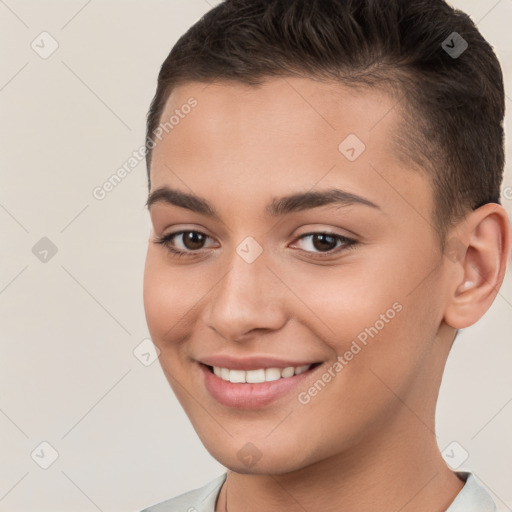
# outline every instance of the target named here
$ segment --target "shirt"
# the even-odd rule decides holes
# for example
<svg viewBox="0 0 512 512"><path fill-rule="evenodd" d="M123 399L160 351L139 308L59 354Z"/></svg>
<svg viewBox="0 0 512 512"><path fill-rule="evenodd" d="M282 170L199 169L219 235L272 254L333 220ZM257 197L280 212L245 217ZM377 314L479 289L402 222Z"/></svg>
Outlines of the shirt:
<svg viewBox="0 0 512 512"><path fill-rule="evenodd" d="M195 489L145 509L140 512L215 512L215 504L221 488L226 478L227 472L200 488ZM447 512L496 512L496 506L490 495L477 481L471 473L463 472L455 473L465 482L464 486L446 511Z"/></svg>

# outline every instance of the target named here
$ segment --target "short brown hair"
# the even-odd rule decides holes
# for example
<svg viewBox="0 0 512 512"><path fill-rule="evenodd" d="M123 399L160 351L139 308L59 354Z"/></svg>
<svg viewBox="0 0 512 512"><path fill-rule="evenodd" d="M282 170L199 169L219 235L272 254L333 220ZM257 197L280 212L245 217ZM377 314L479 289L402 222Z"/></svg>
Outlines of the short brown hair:
<svg viewBox="0 0 512 512"><path fill-rule="evenodd" d="M347 86L386 88L396 97L403 120L403 129L393 137L399 157L425 171L433 186L435 203L433 218L442 240L449 225L468 211L490 202L499 203L505 156L503 121L505 110L505 99L502 70L493 49L480 33L468 15L451 7L443 0L226 0L207 13L178 40L160 68L156 93L147 116L146 159L149 185L152 148L155 144L153 135L158 126L167 100L174 87L185 82L219 82L233 80L256 86L269 78L295 75L336 81ZM460 55L449 54L449 48L455 46L455 41L469 47Z"/></svg>

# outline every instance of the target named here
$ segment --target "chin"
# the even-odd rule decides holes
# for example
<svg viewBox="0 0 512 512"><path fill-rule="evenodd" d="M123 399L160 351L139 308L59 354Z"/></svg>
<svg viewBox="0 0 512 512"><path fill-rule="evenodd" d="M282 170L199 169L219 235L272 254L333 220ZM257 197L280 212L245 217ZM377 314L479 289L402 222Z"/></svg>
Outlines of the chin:
<svg viewBox="0 0 512 512"><path fill-rule="evenodd" d="M294 464L289 461L285 462L282 459L274 457L270 460L263 460L263 458L254 465L250 466L240 462L236 457L234 458L231 457L224 460L217 459L221 464L230 470L239 474L262 475L280 475L290 473L301 469L307 465Z"/></svg>
<svg viewBox="0 0 512 512"><path fill-rule="evenodd" d="M202 440L204 445L212 457L225 467L237 473L243 474L266 475L277 475L289 473L303 468L313 462L305 460L304 453L297 453L297 446L301 443L293 443L295 448L288 446L284 447L280 442L281 449L277 449L273 444L261 442L262 443L241 442L233 439L231 443L228 440L226 444L220 445L213 440L210 441Z"/></svg>

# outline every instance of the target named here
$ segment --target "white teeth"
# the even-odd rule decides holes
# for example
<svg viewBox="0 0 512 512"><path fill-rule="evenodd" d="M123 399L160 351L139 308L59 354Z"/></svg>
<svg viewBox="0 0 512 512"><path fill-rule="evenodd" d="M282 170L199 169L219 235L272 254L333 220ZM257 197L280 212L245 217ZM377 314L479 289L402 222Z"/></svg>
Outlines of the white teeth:
<svg viewBox="0 0 512 512"><path fill-rule="evenodd" d="M308 370L311 365L305 365L303 366L297 367L295 370L295 375L297 375L306 371L307 370Z"/></svg>
<svg viewBox="0 0 512 512"><path fill-rule="evenodd" d="M281 372L281 376L284 378L290 377L294 375L295 371L294 367L286 367L288 368L284 368Z"/></svg>
<svg viewBox="0 0 512 512"><path fill-rule="evenodd" d="M265 369L265 381L273 381L277 380L281 378L281 370L278 368L269 368Z"/></svg>
<svg viewBox="0 0 512 512"><path fill-rule="evenodd" d="M259 383L275 381L281 378L288 378L302 373L308 370L313 365L302 365L304 366L280 368L265 368L247 371L241 370L231 370L226 368L222 368L214 366L213 371L215 375L223 380L233 383Z"/></svg>
<svg viewBox="0 0 512 512"><path fill-rule="evenodd" d="M245 381L248 383L260 383L265 382L266 378L265 377L265 371L264 369L261 369L257 370L245 371L246 376Z"/></svg>
<svg viewBox="0 0 512 512"><path fill-rule="evenodd" d="M246 372L242 370L230 370L229 373L229 381L233 383L245 383L246 381Z"/></svg>

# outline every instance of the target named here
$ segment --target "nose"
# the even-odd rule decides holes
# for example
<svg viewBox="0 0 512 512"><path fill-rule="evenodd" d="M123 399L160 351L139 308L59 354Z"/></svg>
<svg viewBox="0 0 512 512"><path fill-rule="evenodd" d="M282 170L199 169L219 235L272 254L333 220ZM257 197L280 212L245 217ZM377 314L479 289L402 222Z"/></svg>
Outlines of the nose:
<svg viewBox="0 0 512 512"><path fill-rule="evenodd" d="M230 261L231 265L229 270L214 289L208 306L207 321L208 326L227 341L245 341L256 333L277 330L281 328L286 322L285 288L276 276L267 266L263 254L252 263L248 263L235 252Z"/></svg>

